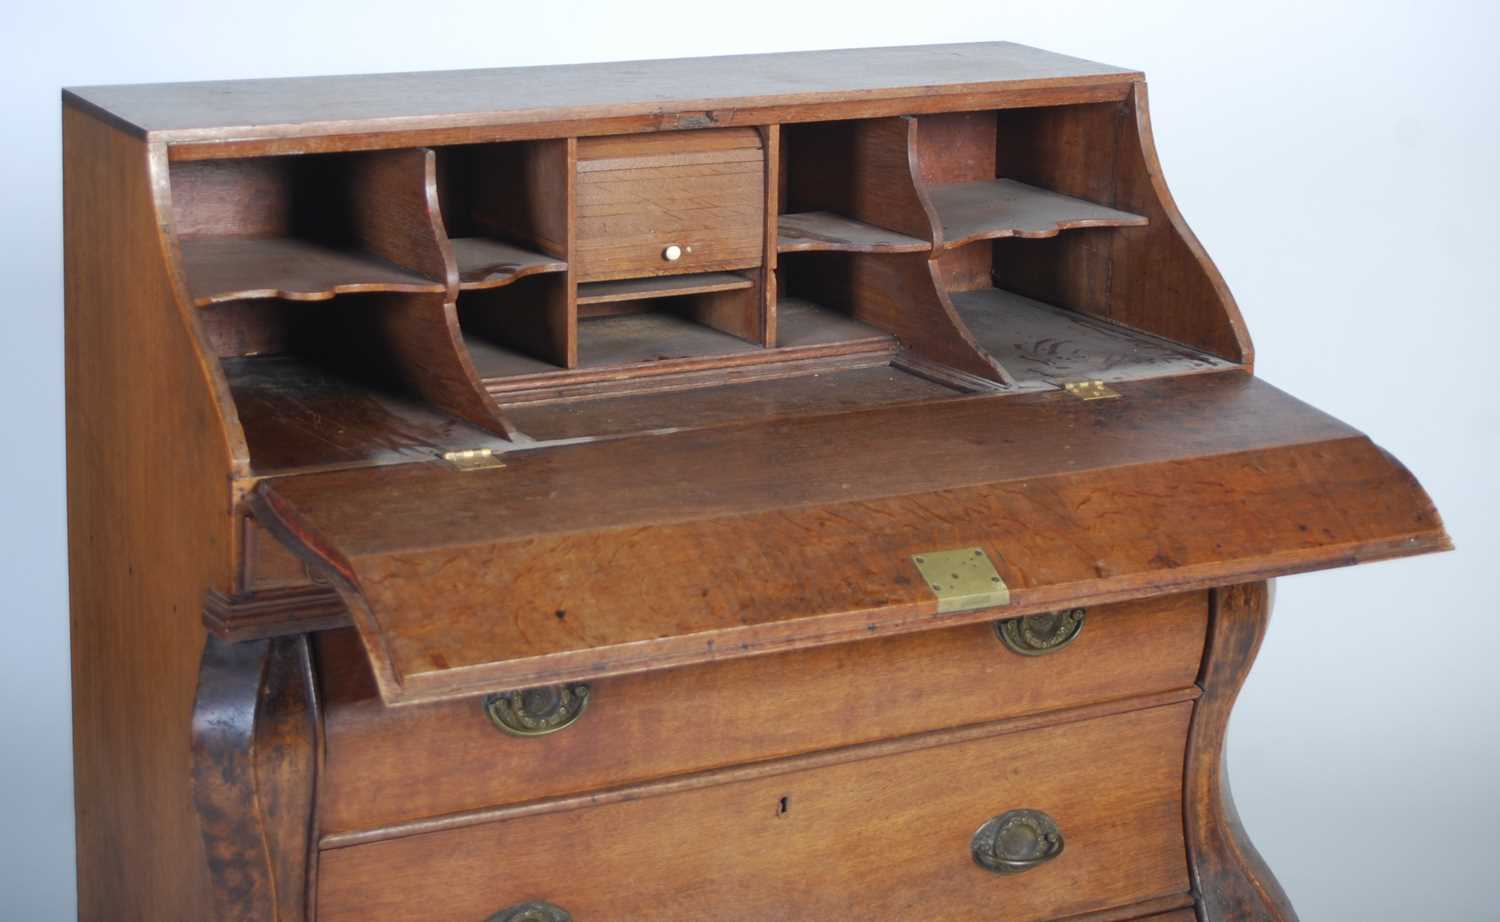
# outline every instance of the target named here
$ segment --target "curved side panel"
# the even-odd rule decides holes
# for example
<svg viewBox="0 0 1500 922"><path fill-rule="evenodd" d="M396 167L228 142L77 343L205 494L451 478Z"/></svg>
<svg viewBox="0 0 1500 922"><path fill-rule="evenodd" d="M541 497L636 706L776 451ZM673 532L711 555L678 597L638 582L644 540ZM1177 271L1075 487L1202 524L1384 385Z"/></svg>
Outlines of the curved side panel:
<svg viewBox="0 0 1500 922"><path fill-rule="evenodd" d="M210 636L203 655L193 718L193 787L213 890L214 919L223 922L305 922L312 918L316 856L314 794L318 764L320 722L307 636L297 636L232 644Z"/></svg>
<svg viewBox="0 0 1500 922"><path fill-rule="evenodd" d="M150 158L150 171L156 220L160 231L161 261L172 288L175 311L190 335L195 360L203 375L213 402L222 420L222 431L234 479L251 476L248 445L226 377L209 344L211 339L203 328L198 310L190 293L183 268L184 262L175 222L168 151L164 146L153 146ZM236 528L233 540L237 543L239 539ZM238 556L239 549L236 545L233 556Z"/></svg>
<svg viewBox="0 0 1500 922"><path fill-rule="evenodd" d="M515 430L504 417L497 404L480 383L480 378L462 341L455 303L438 295L390 294L381 296L380 310L368 319L371 324L378 327L383 351L389 356L392 372L409 389L440 409L491 431L511 438Z"/></svg>
<svg viewBox="0 0 1500 922"><path fill-rule="evenodd" d="M431 279L441 280L450 299L457 296L459 270L441 218L434 152L430 148L369 152L350 159L352 198L351 230L364 249L396 265L403 266Z"/></svg>
<svg viewBox="0 0 1500 922"><path fill-rule="evenodd" d="M931 253L935 255L944 249L943 225L924 178L919 133L919 120L913 117L907 116L902 118L908 124L907 143L907 163L912 189L929 226L928 233L924 236L932 241Z"/></svg>
<svg viewBox="0 0 1500 922"><path fill-rule="evenodd" d="M894 334L913 355L988 381L1012 386L1014 379L981 348L958 315L940 279L938 263L925 253L907 254L849 254L850 272L844 281L852 295L852 317ZM828 292L830 301L837 296L837 290Z"/></svg>
<svg viewBox="0 0 1500 922"><path fill-rule="evenodd" d="M393 294L385 296L378 320L385 350L403 383L435 406L486 429L508 436L514 431L484 387L462 342L455 303L459 288L459 270L441 213L434 151L425 149L373 153L354 160L355 186L363 191L356 197L358 230L365 248L389 260L444 281L447 295Z"/></svg>
<svg viewBox="0 0 1500 922"><path fill-rule="evenodd" d="M1251 342L1237 306L1224 281L1178 211L1162 175L1151 134L1144 84L1136 84L1125 102L1014 109L997 113L997 168L1001 176L1145 217L1146 225L1066 232L1049 239L1000 241L993 248L993 273L997 286L1052 304L1086 313L1206 351L1227 360L1249 366L1252 359Z"/></svg>
<svg viewBox="0 0 1500 922"><path fill-rule="evenodd" d="M1286 895L1245 832L1233 803L1224 756L1225 734L1232 707L1255 658L1269 620L1272 598L1271 583L1257 582L1220 588L1213 592L1208 644L1199 683L1204 692L1197 704L1190 732L1186 768L1185 820L1192 875L1202 922L1234 922L1245 919L1292 922L1298 919Z"/></svg>
<svg viewBox="0 0 1500 922"><path fill-rule="evenodd" d="M1114 243L1110 281L1110 319L1196 347L1253 368L1253 346L1239 308L1225 281L1179 211L1163 177L1152 134L1145 84L1139 82L1126 106L1129 113L1118 163L1118 206L1147 216L1151 223L1147 227L1121 229Z"/></svg>

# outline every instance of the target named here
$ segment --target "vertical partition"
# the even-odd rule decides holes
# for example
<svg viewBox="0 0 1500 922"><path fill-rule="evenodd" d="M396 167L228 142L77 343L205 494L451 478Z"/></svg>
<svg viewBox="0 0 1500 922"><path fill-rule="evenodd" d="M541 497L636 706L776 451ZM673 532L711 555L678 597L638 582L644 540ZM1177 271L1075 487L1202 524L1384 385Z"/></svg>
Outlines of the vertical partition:
<svg viewBox="0 0 1500 922"><path fill-rule="evenodd" d="M777 345L777 298L778 222L781 211L782 195L781 178L782 174L781 127L773 124L759 128L764 152L764 198L765 204L762 264L758 273L758 286L757 297L761 318L760 343L769 349Z"/></svg>
<svg viewBox="0 0 1500 922"><path fill-rule="evenodd" d="M439 178L445 219L459 264L459 304L463 326L488 341L563 368L577 367L577 309L573 274L575 141L570 138L540 141L474 145L443 150Z"/></svg>
<svg viewBox="0 0 1500 922"><path fill-rule="evenodd" d="M779 248L782 253L781 291L785 296L806 298L898 338L910 358L927 365L940 365L964 375L1002 384L1010 383L1003 370L980 350L944 297L929 259L941 242L941 226L918 172L918 122L910 116L791 126L784 127L783 188Z"/></svg>

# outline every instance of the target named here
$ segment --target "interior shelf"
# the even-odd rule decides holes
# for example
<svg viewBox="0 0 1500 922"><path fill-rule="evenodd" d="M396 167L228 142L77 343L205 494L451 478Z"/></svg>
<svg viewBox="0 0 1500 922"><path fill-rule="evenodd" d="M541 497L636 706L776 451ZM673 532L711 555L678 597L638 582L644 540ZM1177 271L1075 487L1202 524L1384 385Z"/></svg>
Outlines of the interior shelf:
<svg viewBox="0 0 1500 922"><path fill-rule="evenodd" d="M711 272L691 275L663 276L584 283L578 286L577 303L582 305L739 290L751 288L755 282L745 276L724 272Z"/></svg>
<svg viewBox="0 0 1500 922"><path fill-rule="evenodd" d="M940 221L944 248L951 248L982 240L1008 237L1037 238L1053 237L1063 230L1085 228L1145 226L1148 222L1146 217L1111 208L1009 179L988 179L930 186L929 195Z"/></svg>
<svg viewBox="0 0 1500 922"><path fill-rule="evenodd" d="M952 303L978 343L1017 379L1018 383L1043 382L1056 385L1083 379L1121 381L1234 367L1233 363L1171 341L1076 312L1059 308L1001 289L951 292Z"/></svg>
<svg viewBox="0 0 1500 922"><path fill-rule="evenodd" d="M931 248L930 242L861 222L829 211L807 211L779 216L777 248L780 253L829 251L836 252L888 253L925 252Z"/></svg>
<svg viewBox="0 0 1500 922"><path fill-rule="evenodd" d="M823 307L801 298L784 297L778 301L777 335L777 348L788 349L820 346L838 343L849 344L866 344L876 346L894 346L895 340L891 335L838 311Z"/></svg>
<svg viewBox="0 0 1500 922"><path fill-rule="evenodd" d="M563 272L567 271L567 263L560 259L520 247L500 240L483 237L461 237L450 240L459 273L460 289L465 290L476 290L500 287L531 275Z"/></svg>
<svg viewBox="0 0 1500 922"><path fill-rule="evenodd" d="M578 325L578 371L634 366L678 360L720 357L765 352L762 348L735 336L698 323L689 318L666 312L648 312L596 317L583 320ZM466 340L475 369L486 380L543 376L558 377L576 373L482 337L467 335Z"/></svg>
<svg viewBox="0 0 1500 922"><path fill-rule="evenodd" d="M680 359L701 358L763 352L763 348L738 337L702 324L690 318L667 312L648 312L591 318L579 322L579 368L620 367Z"/></svg>
<svg viewBox="0 0 1500 922"><path fill-rule="evenodd" d="M326 300L342 293L371 292L444 292L445 284L421 276L372 255L295 238L227 237L186 238L181 241L184 270L192 300L198 307L234 300L277 298L302 301Z"/></svg>

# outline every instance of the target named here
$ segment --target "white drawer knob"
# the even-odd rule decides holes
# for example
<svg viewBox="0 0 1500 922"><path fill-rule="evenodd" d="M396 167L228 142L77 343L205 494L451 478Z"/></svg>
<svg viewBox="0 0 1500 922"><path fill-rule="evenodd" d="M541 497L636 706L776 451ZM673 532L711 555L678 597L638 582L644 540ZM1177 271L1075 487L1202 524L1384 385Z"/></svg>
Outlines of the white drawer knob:
<svg viewBox="0 0 1500 922"><path fill-rule="evenodd" d="M662 255L665 260L671 262L680 259L684 251L682 247L675 244L671 244L664 248Z"/></svg>

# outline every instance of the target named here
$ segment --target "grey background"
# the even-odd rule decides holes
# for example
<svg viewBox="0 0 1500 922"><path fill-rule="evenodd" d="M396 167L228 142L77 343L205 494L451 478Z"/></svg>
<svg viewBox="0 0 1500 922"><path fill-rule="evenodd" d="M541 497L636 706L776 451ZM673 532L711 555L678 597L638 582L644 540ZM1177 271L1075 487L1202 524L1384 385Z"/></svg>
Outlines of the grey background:
<svg viewBox="0 0 1500 922"><path fill-rule="evenodd" d="M0 412L7 445L0 457L0 595L5 619L0 667L0 919L59 920L74 916L64 500L58 87L62 85L449 68L1005 38L1147 71L1160 158L1179 205L1235 291L1255 338L1261 376L1370 433L1424 481L1451 528L1459 553L1283 579L1277 616L1231 727L1230 764L1242 817L1306 920L1500 919L1493 869L1500 816L1500 674L1496 528L1497 270L1500 266L1500 57L1493 46L1500 22L1494 3L1162 2L789 2L597 4L366 0L183 4L143 0L132 3L13 4L1 28L4 114L0 336Z"/></svg>

